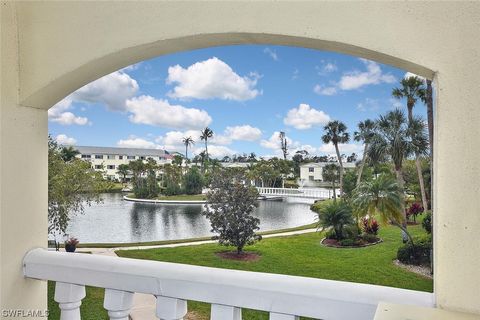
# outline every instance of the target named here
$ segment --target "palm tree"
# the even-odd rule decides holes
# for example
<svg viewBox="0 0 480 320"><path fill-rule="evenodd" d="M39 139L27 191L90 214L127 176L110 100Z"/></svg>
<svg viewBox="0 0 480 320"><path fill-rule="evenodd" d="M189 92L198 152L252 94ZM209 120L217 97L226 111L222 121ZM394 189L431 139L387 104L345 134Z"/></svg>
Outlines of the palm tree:
<svg viewBox="0 0 480 320"><path fill-rule="evenodd" d="M188 137L183 137L182 141L185 146L185 157L188 162L188 147L192 146L195 143L192 137L190 136Z"/></svg>
<svg viewBox="0 0 480 320"><path fill-rule="evenodd" d="M126 181L126 177L130 172L130 170L128 164L120 164L117 168L117 172L118 174L123 176L122 181L122 182L124 185Z"/></svg>
<svg viewBox="0 0 480 320"><path fill-rule="evenodd" d="M426 91L423 80L416 76L412 76L407 78L402 79L401 83L401 87L392 89L392 94L394 98L401 99L405 98L407 101L408 119L411 124L414 118L413 113L413 109L417 101L420 100L425 101L426 95ZM418 178L421 192L422 201L424 208L428 208L428 205L425 188L420 159L419 158L419 154L415 154L416 165Z"/></svg>
<svg viewBox="0 0 480 320"><path fill-rule="evenodd" d="M62 147L60 154L62 159L66 162L68 162L74 159L76 155L80 154L80 152L72 147L73 146L70 146L66 147Z"/></svg>
<svg viewBox="0 0 480 320"><path fill-rule="evenodd" d="M400 228L413 245L413 240L411 236L408 232L405 226L405 218L402 211L403 205L403 190L395 179L388 175L382 174L376 179L369 181L362 182L355 190L353 199L353 204L357 211L361 211L365 217L367 214L371 219L376 215L380 215L380 220L384 223L390 223Z"/></svg>
<svg viewBox="0 0 480 320"><path fill-rule="evenodd" d="M281 142L281 148L283 155L285 161L288 154L287 138L286 137L285 132L281 131L279 134L279 138Z"/></svg>
<svg viewBox="0 0 480 320"><path fill-rule="evenodd" d="M322 172L322 176L324 181L330 182L332 183L333 195L334 200L336 201L336 189L335 182L338 180L339 176L339 168L335 163L331 163L324 166Z"/></svg>
<svg viewBox="0 0 480 320"><path fill-rule="evenodd" d="M358 174L356 185L357 187L360 183L364 167L367 157L367 151L371 140L374 134L374 129L375 125L374 121L368 119L358 123L358 127L359 131L354 133L354 141L363 141L364 145L364 149L362 161L360 167Z"/></svg>
<svg viewBox="0 0 480 320"><path fill-rule="evenodd" d="M206 159L208 159L208 139L212 137L213 137L213 131L209 128L207 127L201 131L201 135L200 137L202 141L205 141L205 149Z"/></svg>
<svg viewBox="0 0 480 320"><path fill-rule="evenodd" d="M336 121L330 121L324 128L325 133L322 137L322 141L326 144L331 143L335 146L336 153L340 168L340 195L344 194L343 193L343 180L344 170L342 161L339 149L338 144L342 143L346 143L349 141L350 137L345 124L339 121L335 120Z"/></svg>
<svg viewBox="0 0 480 320"><path fill-rule="evenodd" d="M334 231L336 240L341 240L343 237L343 228L347 225L354 223L351 207L344 201L339 201L337 202L333 202L327 203L321 206L318 211L318 221L319 219L318 227L327 228L331 227Z"/></svg>
<svg viewBox="0 0 480 320"><path fill-rule="evenodd" d="M393 163L399 189L401 192L401 211L405 222L406 220L404 198L404 185L403 172L402 168L404 159L413 154L422 153L428 148L428 142L425 133L424 123L422 119L418 117L414 117L411 123L408 124L404 114L401 110L397 109L380 116L376 123L375 133L371 140L371 144L367 152L369 157L373 159L380 159L383 157L387 157L391 159Z"/></svg>

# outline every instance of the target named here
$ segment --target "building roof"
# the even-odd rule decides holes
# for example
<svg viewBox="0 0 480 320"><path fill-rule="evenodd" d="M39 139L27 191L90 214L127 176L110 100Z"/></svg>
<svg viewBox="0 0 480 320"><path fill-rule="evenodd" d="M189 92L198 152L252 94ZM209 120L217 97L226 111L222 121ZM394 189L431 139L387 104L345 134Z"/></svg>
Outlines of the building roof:
<svg viewBox="0 0 480 320"><path fill-rule="evenodd" d="M338 166L338 162L320 162L314 163L316 162L313 162L309 163L305 163L300 165L300 167L323 167L329 164L337 164ZM356 164L353 162L342 162L344 168L352 168L356 167Z"/></svg>
<svg viewBox="0 0 480 320"><path fill-rule="evenodd" d="M158 156L164 156L169 155L167 151L160 149L154 149L132 148L106 147L85 146L75 146L74 148L82 154L87 154L110 155L114 155L137 156L151 157Z"/></svg>

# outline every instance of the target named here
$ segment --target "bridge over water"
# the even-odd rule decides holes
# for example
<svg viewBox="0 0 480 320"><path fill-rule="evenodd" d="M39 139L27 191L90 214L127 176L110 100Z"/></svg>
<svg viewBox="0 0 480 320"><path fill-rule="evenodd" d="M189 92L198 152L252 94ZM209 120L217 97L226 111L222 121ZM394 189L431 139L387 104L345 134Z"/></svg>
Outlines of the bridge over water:
<svg viewBox="0 0 480 320"><path fill-rule="evenodd" d="M328 199L333 197L333 191L328 189L320 188L280 188L260 187L256 187L260 195L268 198L271 197L293 197L300 198L323 199Z"/></svg>

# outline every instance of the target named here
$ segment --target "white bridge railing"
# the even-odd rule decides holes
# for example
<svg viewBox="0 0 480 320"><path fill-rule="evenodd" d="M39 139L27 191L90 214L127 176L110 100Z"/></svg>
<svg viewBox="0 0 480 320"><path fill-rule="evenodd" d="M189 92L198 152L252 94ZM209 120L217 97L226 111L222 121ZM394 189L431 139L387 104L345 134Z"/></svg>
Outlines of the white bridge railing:
<svg viewBox="0 0 480 320"><path fill-rule="evenodd" d="M307 198L324 199L328 199L333 196L333 192L328 190L323 189L303 188L281 188L261 187L257 187L258 192L262 196L271 196L294 197Z"/></svg>
<svg viewBox="0 0 480 320"><path fill-rule="evenodd" d="M187 314L187 300L195 300L212 304L211 313L211 320L241 320L241 309L246 308L270 312L270 320L293 320L303 316L317 319L332 320L354 319L359 320L372 320L379 301L426 306L433 306L433 295L428 293L388 287L283 275L212 268L162 262L93 255L48 251L44 249L33 249L24 257L24 275L29 278L56 281L55 298L61 308L61 320L79 320L81 300L85 297L85 285L105 288L104 306L108 312L110 319L127 320L135 292L154 295L156 299L156 316L164 320L181 320Z"/></svg>

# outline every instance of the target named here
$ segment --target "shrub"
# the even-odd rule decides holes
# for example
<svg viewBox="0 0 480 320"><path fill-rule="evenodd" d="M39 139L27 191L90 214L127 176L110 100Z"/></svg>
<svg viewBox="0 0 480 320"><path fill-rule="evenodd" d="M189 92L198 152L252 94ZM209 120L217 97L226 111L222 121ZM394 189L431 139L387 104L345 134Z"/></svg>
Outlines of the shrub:
<svg viewBox="0 0 480 320"><path fill-rule="evenodd" d="M185 175L183 179L184 179L184 190L186 194L190 195L197 194L201 194L204 183L204 180L197 167L193 167L189 169L189 170Z"/></svg>
<svg viewBox="0 0 480 320"><path fill-rule="evenodd" d="M416 216L424 212L424 210L423 206L419 203L415 202L414 204L413 202L406 212L407 219L408 219L413 216L413 219L415 223L416 221Z"/></svg>
<svg viewBox="0 0 480 320"><path fill-rule="evenodd" d="M431 234L432 230L432 216L430 211L428 211L424 218L422 222L422 226L428 234Z"/></svg>
<svg viewBox="0 0 480 320"><path fill-rule="evenodd" d="M369 243L374 243L378 241L379 240L377 236L373 234L370 234L366 233L362 235L361 238L365 241Z"/></svg>
<svg viewBox="0 0 480 320"><path fill-rule="evenodd" d="M339 244L342 246L354 246L356 243L357 242L353 239L344 239L340 241L339 240Z"/></svg>
<svg viewBox="0 0 480 320"><path fill-rule="evenodd" d="M357 226L355 225L347 225L349 226L345 226L343 232L343 238L348 239L356 240L358 238L359 234L359 230Z"/></svg>
<svg viewBox="0 0 480 320"><path fill-rule="evenodd" d="M337 240L343 239L343 230L346 225L354 224L353 223L352 209L346 202L342 201L332 201L320 206L317 212L319 221L317 226L324 228L328 228L332 227L335 233L335 236Z"/></svg>
<svg viewBox="0 0 480 320"><path fill-rule="evenodd" d="M363 218L362 221L362 228L364 233L367 234L376 235L378 234L379 226L378 222L374 219Z"/></svg>
<svg viewBox="0 0 480 320"><path fill-rule="evenodd" d="M179 185L179 184L173 181L167 180L165 182L165 188L163 192L166 196L170 196L182 194L182 189Z"/></svg>
<svg viewBox="0 0 480 320"><path fill-rule="evenodd" d="M325 235L325 238L328 239L336 239L335 231L332 229L331 229L327 231Z"/></svg>
<svg viewBox="0 0 480 320"><path fill-rule="evenodd" d="M397 259L401 262L406 264L421 265L426 265L430 264L430 252L432 247L431 238L427 238L419 241L413 245L409 243L399 248L397 252Z"/></svg>

